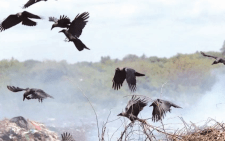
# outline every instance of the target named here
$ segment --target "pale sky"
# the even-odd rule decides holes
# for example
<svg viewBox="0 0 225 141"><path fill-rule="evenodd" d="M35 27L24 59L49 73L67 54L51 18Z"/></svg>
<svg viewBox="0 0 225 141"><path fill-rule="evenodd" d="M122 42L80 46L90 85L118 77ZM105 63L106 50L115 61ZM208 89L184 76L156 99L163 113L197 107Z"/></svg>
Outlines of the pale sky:
<svg viewBox="0 0 225 141"><path fill-rule="evenodd" d="M144 54L147 56L170 57L180 53L193 53L197 51L219 51L225 39L225 1L219 0L141 0L57 0L49 0L46 2L39 2L24 10L45 18L42 20L34 20L38 23L36 27L28 27L20 24L0 33L0 59L9 59L13 57L21 61L29 59L40 60L56 60L58 61L65 60L71 63L83 61L90 61L95 62L100 60L101 56L109 56L114 59L117 58L121 59L128 54L135 54L139 56ZM76 15L86 11L90 13L89 21L84 29L80 38L91 50L78 51L72 42L64 42L65 36L63 33L58 33L61 29L56 27L51 31L52 22L48 22L48 17L53 16L58 18L65 13L72 21ZM8 15L24 11L21 7L28 1L26 0L0 0L0 20L4 20Z"/></svg>

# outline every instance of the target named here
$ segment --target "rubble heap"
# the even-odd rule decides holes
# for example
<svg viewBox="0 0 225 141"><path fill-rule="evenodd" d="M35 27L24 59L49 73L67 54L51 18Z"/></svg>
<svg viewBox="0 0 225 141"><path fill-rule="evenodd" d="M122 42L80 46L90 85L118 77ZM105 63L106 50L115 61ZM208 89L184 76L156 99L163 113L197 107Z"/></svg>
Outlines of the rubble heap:
<svg viewBox="0 0 225 141"><path fill-rule="evenodd" d="M7 119L0 121L0 141L41 141L60 141L58 137L57 133L51 131L46 128L44 124L29 120L27 120L21 116L13 118L11 120Z"/></svg>

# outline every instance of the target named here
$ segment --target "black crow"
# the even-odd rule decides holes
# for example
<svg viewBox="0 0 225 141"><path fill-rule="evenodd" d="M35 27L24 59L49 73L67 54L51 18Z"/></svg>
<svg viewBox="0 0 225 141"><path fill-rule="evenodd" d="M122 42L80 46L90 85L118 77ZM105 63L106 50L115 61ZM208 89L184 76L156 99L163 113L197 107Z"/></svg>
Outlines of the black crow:
<svg viewBox="0 0 225 141"><path fill-rule="evenodd" d="M148 101L144 99L140 99L139 96L137 99L135 95L133 95L131 99L131 101L130 99L125 109L125 112L123 112L117 115L118 116L122 116L126 117L132 121L134 124L135 119L136 120L142 121L142 120L138 118L138 115L141 110L147 105Z"/></svg>
<svg viewBox="0 0 225 141"><path fill-rule="evenodd" d="M27 100L34 99L38 99L39 102L42 102L42 100L48 97L53 98L53 97L49 95L42 90L41 89L29 88L24 89L17 87L11 86L7 86L8 89L13 92L25 91L25 93L23 95L23 102L26 98Z"/></svg>
<svg viewBox="0 0 225 141"><path fill-rule="evenodd" d="M71 23L69 18L68 17L63 15L64 16L60 16L60 19L58 19L54 17L49 17L49 21L54 22L55 22L52 26L51 30L55 27L67 28L68 29Z"/></svg>
<svg viewBox="0 0 225 141"><path fill-rule="evenodd" d="M70 25L68 30L64 29L58 32L63 32L68 39L70 41L74 42L75 45L79 51L81 51L85 48L89 50L91 49L87 48L85 44L84 45L80 39L78 39L81 34L83 29L85 26L87 22L86 20L89 18L89 13L87 12L85 12L79 15L79 13L75 18Z"/></svg>
<svg viewBox="0 0 225 141"><path fill-rule="evenodd" d="M35 3L42 1L48 1L46 0L30 0L22 7L25 8L26 8L34 4Z"/></svg>
<svg viewBox="0 0 225 141"><path fill-rule="evenodd" d="M75 141L72 136L72 134L71 136L69 132L67 135L67 131L66 133L61 134L62 138L62 141Z"/></svg>
<svg viewBox="0 0 225 141"><path fill-rule="evenodd" d="M202 55L206 57L210 57L216 59L212 64L213 66L214 64L223 63L225 66L225 59L223 58L210 55L204 54L206 53L201 52Z"/></svg>
<svg viewBox="0 0 225 141"><path fill-rule="evenodd" d="M112 79L113 83L112 88L114 88L114 90L116 90L120 89L120 88L122 85L125 79L126 79L126 80L131 91L135 91L136 89L136 76L145 76L145 74L143 74L136 72L134 69L130 68L125 68L127 67L123 68L121 71L118 67L115 71L115 74L113 80Z"/></svg>
<svg viewBox="0 0 225 141"><path fill-rule="evenodd" d="M172 106L176 108L181 108L181 107L171 102L159 99L156 100L148 107L153 106L152 119L152 121L156 122L164 118L165 115L166 117L166 112L169 112L167 111L171 112L171 111L170 107Z"/></svg>
<svg viewBox="0 0 225 141"><path fill-rule="evenodd" d="M29 18L40 19L41 19L41 17L33 14L26 11L23 11L23 12L15 14L16 15L9 15L0 25L0 31L2 31L12 27L20 23L21 21L23 25L32 26L36 26L37 23L29 19Z"/></svg>

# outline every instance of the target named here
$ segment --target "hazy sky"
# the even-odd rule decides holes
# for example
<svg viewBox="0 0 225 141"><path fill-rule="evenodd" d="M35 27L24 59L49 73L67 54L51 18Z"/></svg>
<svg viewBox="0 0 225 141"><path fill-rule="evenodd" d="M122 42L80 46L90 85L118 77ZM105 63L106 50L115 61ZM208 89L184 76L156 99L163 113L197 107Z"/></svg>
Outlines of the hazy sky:
<svg viewBox="0 0 225 141"><path fill-rule="evenodd" d="M0 59L9 59L12 57L21 61L29 59L42 60L50 59L59 61L66 60L70 63L74 63L80 61L99 61L102 56L111 56L111 58L122 58L128 54L135 54L139 56L143 54L149 56L170 57L179 53L193 53L197 51L219 51L225 38L225 7L224 9L225 2L221 0L160 0L57 0L49 0L46 2L40 2L26 9L28 11L46 18L42 20L35 20L39 24L35 27L28 27L21 24L0 33ZM56 28L51 31L52 22L48 22L48 16L60 17L63 13L72 19L78 14L86 11L90 13L89 21L84 29L80 39L92 50L86 50L79 52L75 47L73 43L64 42L65 37L63 33L57 33L61 28ZM0 20L5 19L8 15L23 11L22 7L28 0L1 0L0 9Z"/></svg>

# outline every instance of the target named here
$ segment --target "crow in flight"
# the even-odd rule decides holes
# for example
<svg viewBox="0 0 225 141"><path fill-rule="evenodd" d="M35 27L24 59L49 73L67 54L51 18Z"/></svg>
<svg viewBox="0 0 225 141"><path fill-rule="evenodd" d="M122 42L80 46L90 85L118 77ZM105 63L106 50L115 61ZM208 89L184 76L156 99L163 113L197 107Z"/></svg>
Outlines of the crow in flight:
<svg viewBox="0 0 225 141"><path fill-rule="evenodd" d="M23 102L26 98L27 100L34 99L38 99L39 102L42 102L42 100L48 97L53 98L53 97L49 95L42 90L41 89L29 88L24 89L17 87L11 86L7 86L8 89L13 92L25 91L25 93L23 95Z"/></svg>
<svg viewBox="0 0 225 141"><path fill-rule="evenodd" d="M58 19L54 17L49 17L49 21L51 22L55 22L54 23L52 26L51 30L55 27L67 28L68 29L71 23L69 18L68 17L63 15L64 16L60 16L60 19Z"/></svg>
<svg viewBox="0 0 225 141"><path fill-rule="evenodd" d="M174 104L174 103L167 101L159 99L156 100L148 107L153 106L152 119L152 121L156 122L160 120L166 116L166 112L169 112L167 111L171 112L171 111L170 107L172 106L176 108L182 108L179 106Z"/></svg>
<svg viewBox="0 0 225 141"><path fill-rule="evenodd" d="M37 23L29 19L29 18L40 19L42 18L38 16L33 14L26 11L23 11L23 12L12 15L9 15L0 25L0 31L2 31L12 27L20 23L21 21L23 25L32 26L36 26Z"/></svg>
<svg viewBox="0 0 225 141"><path fill-rule="evenodd" d="M142 122L144 121L138 118L138 116L139 112L147 105L148 101L145 99L141 99L138 97L137 99L135 95L133 95L131 99L131 101L130 99L125 109L125 112L123 112L117 115L118 116L122 116L126 117L132 121L133 124L136 121L134 120L138 120Z"/></svg>
<svg viewBox="0 0 225 141"><path fill-rule="evenodd" d="M48 1L46 0L30 0L22 7L25 8L26 8L34 4L35 3L42 1Z"/></svg>
<svg viewBox="0 0 225 141"><path fill-rule="evenodd" d="M65 34L65 35L68 39L68 40L73 42L79 51L81 51L85 48L89 50L91 49L87 48L85 44L84 45L80 39L78 39L82 32L82 31L85 26L87 22L86 20L89 18L89 13L87 12L85 12L79 15L79 13L75 18L70 25L68 30L64 29L58 32L61 32Z"/></svg>
<svg viewBox="0 0 225 141"><path fill-rule="evenodd" d="M200 52L203 56L208 57L210 57L216 59L212 64L212 65L220 63L223 63L225 66L225 59L223 58L210 55L205 54L204 52Z"/></svg>
<svg viewBox="0 0 225 141"><path fill-rule="evenodd" d="M62 138L62 141L75 141L72 136L72 134L71 136L69 132L67 135L67 131L66 133L61 134Z"/></svg>
<svg viewBox="0 0 225 141"><path fill-rule="evenodd" d="M113 80L112 79L113 83L112 88L114 88L114 90L116 90L120 89L120 88L122 85L125 79L126 79L126 80L131 91L135 91L136 89L136 76L145 76L145 74L143 74L136 72L134 69L130 68L125 68L127 67L123 68L121 71L118 67L115 71L115 74Z"/></svg>

